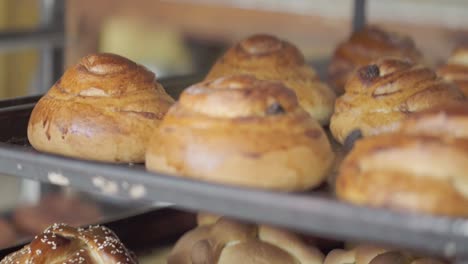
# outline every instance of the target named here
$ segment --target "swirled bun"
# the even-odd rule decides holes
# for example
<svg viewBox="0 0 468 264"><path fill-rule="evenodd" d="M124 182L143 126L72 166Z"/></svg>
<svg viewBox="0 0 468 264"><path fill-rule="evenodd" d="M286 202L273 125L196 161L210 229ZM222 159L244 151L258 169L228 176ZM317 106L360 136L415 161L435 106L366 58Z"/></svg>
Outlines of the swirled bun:
<svg viewBox="0 0 468 264"><path fill-rule="evenodd" d="M168 95L157 81L154 74L145 68L121 56L110 54L94 54L85 57L77 64L67 70L48 92L37 104L32 112L28 127L28 138L33 147L40 151L91 160L111 162L143 162L147 143L150 135L160 122L168 108L172 105L173 99Z"/></svg>
<svg viewBox="0 0 468 264"><path fill-rule="evenodd" d="M251 264L263 263L276 264L321 264L323 261L323 254L317 249L308 245L295 235L286 231L271 227L265 226L250 225L222 218L215 223L208 225L201 226L187 233L177 242L168 258L168 264L194 264L199 263L222 264L232 264L236 263Z"/></svg>
<svg viewBox="0 0 468 264"><path fill-rule="evenodd" d="M353 149L341 165L336 184L336 193L339 198L357 204L389 208L396 210L414 211L439 215L468 217L468 178L465 173L468 169L468 133L466 129L468 124L468 106L457 105L446 108L432 109L414 115L403 121L399 130L395 132L362 139L358 141Z"/></svg>
<svg viewBox="0 0 468 264"><path fill-rule="evenodd" d="M346 137L353 131L359 129L364 137L395 130L399 122L409 114L437 106L464 100L464 95L453 85L436 76L435 72L424 66L412 63L406 60L391 58L383 58L361 68L353 74L346 86L346 92L336 100L335 111L331 119L330 127L333 137L342 144Z"/></svg>
<svg viewBox="0 0 468 264"><path fill-rule="evenodd" d="M186 89L182 94L178 102L169 110L162 123L153 136L148 148L146 159L146 165L149 170L214 182L235 185L287 191L305 190L318 185L323 182L334 160L334 155L326 135L320 125L301 108L293 91L285 87L282 83L258 80L251 75L236 75L198 83Z"/></svg>
<svg viewBox="0 0 468 264"><path fill-rule="evenodd" d="M445 65L441 66L437 71L439 75L447 81L454 82L461 91L467 96L468 94L468 45L464 46L461 46L455 49Z"/></svg>
<svg viewBox="0 0 468 264"><path fill-rule="evenodd" d="M218 60L205 79L211 80L226 76L238 74L252 74L257 78L263 80L271 80L280 81L295 92L302 107L305 110L322 124L327 124L332 113L335 96L334 91L324 83L320 81L315 71L309 66L305 62L304 56L293 44L270 35L265 35L259 34L248 37L232 47Z"/></svg>
<svg viewBox="0 0 468 264"><path fill-rule="evenodd" d="M367 26L361 30L353 33L348 40L338 45L332 57L328 71L329 79L333 84L338 94L342 94L346 83L351 77L354 71L363 66L367 65L372 62L383 57L395 57L409 59L416 63L423 63L422 53L416 47L412 39L408 36L393 32L386 31L376 26Z"/></svg>

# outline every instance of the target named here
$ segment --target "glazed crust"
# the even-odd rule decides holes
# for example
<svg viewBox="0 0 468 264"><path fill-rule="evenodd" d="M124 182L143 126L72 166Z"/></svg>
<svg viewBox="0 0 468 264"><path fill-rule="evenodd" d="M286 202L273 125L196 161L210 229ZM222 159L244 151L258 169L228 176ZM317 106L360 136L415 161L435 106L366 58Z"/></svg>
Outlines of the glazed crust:
<svg viewBox="0 0 468 264"><path fill-rule="evenodd" d="M203 180L227 184L286 191L294 191L308 189L322 183L334 160L334 155L327 137L320 125L299 106L294 92L278 82L260 81L249 75L238 75L200 83L186 89L182 94L179 101L170 109L159 128L153 136L148 148L146 165L149 170L163 172Z"/></svg>
<svg viewBox="0 0 468 264"><path fill-rule="evenodd" d="M155 75L142 66L122 57L111 54L94 54L85 57L77 64L66 71L62 77L36 105L31 115L28 127L28 138L33 147L40 151L85 159L110 162L143 162L147 143L151 133L158 125L163 116L173 102L173 100L156 80Z"/></svg>
<svg viewBox="0 0 468 264"><path fill-rule="evenodd" d="M440 67L437 72L443 78L448 81L455 83L460 90L468 97L468 46L460 46L454 50L451 56L448 60L446 64Z"/></svg>
<svg viewBox="0 0 468 264"><path fill-rule="evenodd" d="M464 95L453 85L438 78L432 70L421 65L414 64L408 61L394 58L384 58L358 69L346 85L346 92L336 100L335 111L331 119L330 129L335 139L342 143L351 132L357 129L361 130L363 136L369 136L396 130L398 123L409 114L437 106L464 100Z"/></svg>
<svg viewBox="0 0 468 264"><path fill-rule="evenodd" d="M54 224L33 239L29 245L27 245L20 250L9 255L2 260L0 264L25 264L29 263L46 264L56 264L60 263L67 264L77 264L81 263L86 264L134 264L138 263L136 259L130 253L111 230L101 226L93 226L86 228L75 228L62 224Z"/></svg>
<svg viewBox="0 0 468 264"><path fill-rule="evenodd" d="M338 45L333 55L328 71L329 79L333 84L338 94L342 94L346 83L351 77L355 70L372 62L382 57L391 57L406 58L418 63L423 63L422 55L416 47L412 39L407 36L392 32L388 32L376 26L368 26L359 31L353 33L348 40Z"/></svg>
<svg viewBox="0 0 468 264"><path fill-rule="evenodd" d="M323 262L323 254L317 249L307 245L297 236L286 231L266 226L249 225L222 218L213 224L201 226L185 234L175 245L168 259L168 264L194 264L199 263L222 264L232 264L236 263L251 264L261 263L280 264L318 264Z"/></svg>
<svg viewBox="0 0 468 264"><path fill-rule="evenodd" d="M315 71L305 63L304 57L298 49L292 44L288 42L269 35L254 35L243 40L232 47L215 63L205 80L211 80L226 76L238 74L252 74L257 78L263 80L273 80L280 81L295 92L303 109L322 124L328 124L332 113L335 96L334 91L324 83L320 81Z"/></svg>

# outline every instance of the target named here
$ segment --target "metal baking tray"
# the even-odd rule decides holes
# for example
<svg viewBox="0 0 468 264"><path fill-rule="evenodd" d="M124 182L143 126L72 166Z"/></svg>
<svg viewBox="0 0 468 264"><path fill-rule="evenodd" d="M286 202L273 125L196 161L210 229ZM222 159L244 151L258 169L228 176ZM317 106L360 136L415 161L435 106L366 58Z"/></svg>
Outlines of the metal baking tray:
<svg viewBox="0 0 468 264"><path fill-rule="evenodd" d="M207 211L241 219L272 224L339 240L352 240L373 242L434 254L459 261L468 260L468 220L398 212L356 206L338 201L324 191L315 191L304 193L283 193L225 186L146 172L143 165L118 165L86 161L40 153L32 149L25 140L28 117L37 97L19 99L27 103L0 102L0 142L0 173L33 179L39 181L69 186L78 190L118 197L134 201L161 201L173 204L178 208L191 211ZM176 97L182 89L199 80L197 76L167 79L161 81L169 93Z"/></svg>

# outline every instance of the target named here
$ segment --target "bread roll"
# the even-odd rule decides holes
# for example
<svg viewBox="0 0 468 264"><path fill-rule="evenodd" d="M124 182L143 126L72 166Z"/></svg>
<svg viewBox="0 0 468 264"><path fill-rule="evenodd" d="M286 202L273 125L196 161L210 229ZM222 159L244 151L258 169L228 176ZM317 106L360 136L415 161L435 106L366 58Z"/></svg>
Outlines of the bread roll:
<svg viewBox="0 0 468 264"><path fill-rule="evenodd" d="M22 205L17 207L13 212L12 216L15 226L22 232L30 235L34 235L40 233L54 223L65 223L74 227L91 224L98 222L102 215L98 207L92 204L82 201L76 197L68 197L62 194L48 194L40 199L39 203L35 205Z"/></svg>
<svg viewBox="0 0 468 264"><path fill-rule="evenodd" d="M0 264L4 264L51 263L63 263L70 264L75 263L98 264L134 264L139 263L121 242L113 232L107 228L100 226L93 226L86 228L75 228L62 224L54 224L48 228L41 234L37 236L27 245L20 250L9 255L2 260Z"/></svg>
<svg viewBox="0 0 468 264"><path fill-rule="evenodd" d="M274 80L282 82L296 93L300 104L308 113L322 124L328 124L332 113L335 96L334 92L324 83L320 81L315 71L305 63L304 55L292 44L288 42L269 35L258 34L249 37L236 44L231 48L218 60L205 79L210 80L230 75L239 74L252 74L257 78L263 80Z"/></svg>
<svg viewBox="0 0 468 264"><path fill-rule="evenodd" d="M278 82L260 81L249 75L237 75L196 84L186 89L182 94L179 100L168 112L149 144L146 159L146 165L149 170L214 182L234 185L286 191L296 191L308 189L322 183L333 162L334 156L328 139L320 125L299 106L294 92Z"/></svg>
<svg viewBox="0 0 468 264"><path fill-rule="evenodd" d="M347 264L351 263L358 264L443 264L444 262L435 259L415 257L403 252L397 251L387 248L369 245L362 245L350 250L335 249L328 254L325 259L324 264Z"/></svg>
<svg viewBox="0 0 468 264"><path fill-rule="evenodd" d="M454 82L461 91L467 96L468 94L468 45L464 46L461 46L455 49L445 65L441 66L438 70L438 74L447 81Z"/></svg>
<svg viewBox="0 0 468 264"><path fill-rule="evenodd" d="M323 261L323 254L315 248L307 245L302 242L300 238L291 233L278 229L266 226L249 225L222 218L214 224L210 225L201 226L187 233L177 242L168 258L168 264L194 264L199 263L222 264L258 264L262 263L277 264L321 264Z"/></svg>
<svg viewBox="0 0 468 264"><path fill-rule="evenodd" d="M446 110L428 110L415 115L403 121L400 130L395 132L366 138L357 142L354 148L341 165L336 185L336 193L339 198L357 204L389 208L396 210L415 211L431 214L464 217L468 217L468 178L466 174L468 170L468 134L466 129L468 122L468 105L460 106L451 107Z"/></svg>
<svg viewBox="0 0 468 264"><path fill-rule="evenodd" d="M408 61L394 58L383 58L369 65L360 68L352 77L346 86L346 92L336 100L335 111L332 117L330 127L332 133L336 140L342 143L349 134L358 128L364 137L395 130L399 122L409 114L440 105L464 100L463 94L453 85L438 78L432 70L421 65L414 64Z"/></svg>
<svg viewBox="0 0 468 264"><path fill-rule="evenodd" d="M151 133L157 126L173 100L157 81L154 74L142 66L122 57L111 54L94 54L85 57L77 64L67 70L48 92L37 104L32 112L28 127L28 138L33 147L40 151L91 160L111 162L143 162L147 143Z"/></svg>
<svg viewBox="0 0 468 264"><path fill-rule="evenodd" d="M388 56L402 58L406 58L419 63L423 62L422 54L418 50L410 37L393 32L388 32L376 26L367 26L361 30L353 33L348 40L338 45L333 55L328 69L329 79L333 84L338 94L342 94L346 83L352 75L355 70L370 63L375 60Z"/></svg>

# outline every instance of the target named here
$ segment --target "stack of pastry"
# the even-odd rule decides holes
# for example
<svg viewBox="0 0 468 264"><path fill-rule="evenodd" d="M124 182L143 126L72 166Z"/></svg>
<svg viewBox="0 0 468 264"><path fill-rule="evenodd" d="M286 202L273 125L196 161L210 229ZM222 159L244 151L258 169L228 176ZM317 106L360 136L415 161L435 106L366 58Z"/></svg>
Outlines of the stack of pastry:
<svg viewBox="0 0 468 264"><path fill-rule="evenodd" d="M228 50L217 62L206 77L207 81L231 75L242 74L250 74L261 80L266 80L279 81L295 92L298 98L300 106L314 118L318 120L321 124L328 124L331 115L333 111L333 105L335 98L334 92L324 83L320 81L315 71L311 67L306 64L303 54L292 44L286 41L270 35L264 35L260 34L253 35L241 41Z"/></svg>
<svg viewBox="0 0 468 264"><path fill-rule="evenodd" d="M434 71L420 64L415 64L407 60L392 58L382 58L366 66L359 68L352 76L346 85L345 93L336 100L335 111L332 117L330 127L332 133L336 140L342 143L355 130L360 130L363 136L369 136L395 130L400 122L409 114L431 108L439 105L448 104L464 100L463 94L453 85L439 78Z"/></svg>
<svg viewBox="0 0 468 264"><path fill-rule="evenodd" d="M31 114L28 129L28 138L32 146L39 151L92 160L112 162L143 162L147 143L151 133L157 126L167 110L173 102L172 98L168 95L157 81L154 74L142 66L120 56L112 54L93 54L83 58L80 62L68 69L63 75L35 106Z"/></svg>
<svg viewBox="0 0 468 264"><path fill-rule="evenodd" d="M462 92L466 95L468 95L468 45L460 46L455 49L445 65L441 66L438 70L438 74L442 77L448 81L454 82Z"/></svg>
<svg viewBox="0 0 468 264"><path fill-rule="evenodd" d="M329 78L338 94L343 93L346 82L350 79L354 71L361 67L369 64L373 61L385 57L392 57L408 59L416 63L423 63L424 61L421 53L416 47L413 41L410 37L394 32L389 32L375 26L367 26L360 30L353 33L348 40L338 45L334 53L328 70Z"/></svg>
<svg viewBox="0 0 468 264"><path fill-rule="evenodd" d="M336 188L337 197L355 204L389 208L397 210L407 210L433 214L464 217L468 217L468 178L466 174L468 170L468 106L464 104L438 107L415 114L404 120L397 131L359 140L351 152L345 159L340 168Z"/></svg>
<svg viewBox="0 0 468 264"><path fill-rule="evenodd" d="M146 159L146 165L149 170L163 172L177 176L183 176L203 180L234 185L286 191L294 191L305 190L318 185L324 180L332 164L334 156L327 138L319 123L301 108L294 92L279 82L259 80L250 75L237 75L198 83L188 88L183 92L178 101L168 112L149 144Z"/></svg>

